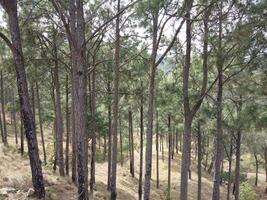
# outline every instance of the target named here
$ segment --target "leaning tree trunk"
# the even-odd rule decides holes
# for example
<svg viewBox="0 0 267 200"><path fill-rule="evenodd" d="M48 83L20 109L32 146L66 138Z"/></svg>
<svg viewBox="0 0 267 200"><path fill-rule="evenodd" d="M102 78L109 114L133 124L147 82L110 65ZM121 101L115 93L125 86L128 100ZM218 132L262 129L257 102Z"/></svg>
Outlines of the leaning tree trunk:
<svg viewBox="0 0 267 200"><path fill-rule="evenodd" d="M39 157L38 147L37 142L36 135L34 127L34 123L33 114L30 105L28 91L27 82L22 50L20 34L18 19L17 14L17 0L0 0L0 2L6 11L8 15L8 21L11 35L12 45L12 51L15 65L17 80L18 91L20 103L20 108L22 115L23 122L28 143L28 154L29 156L31 169L33 186L36 194L39 198L43 198L45 195L45 191L42 170L41 163Z"/></svg>

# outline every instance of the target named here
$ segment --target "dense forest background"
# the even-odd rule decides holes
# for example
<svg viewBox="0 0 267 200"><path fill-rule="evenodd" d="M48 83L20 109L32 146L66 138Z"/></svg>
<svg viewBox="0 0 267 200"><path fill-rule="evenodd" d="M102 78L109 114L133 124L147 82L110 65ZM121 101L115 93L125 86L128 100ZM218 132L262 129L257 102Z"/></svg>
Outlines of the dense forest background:
<svg viewBox="0 0 267 200"><path fill-rule="evenodd" d="M77 199L81 200L96 199L179 199L246 200L267 199L267 61L266 49L267 45L267 1L185 0L64 0L0 0L0 130L1 134L0 151L0 199Z"/></svg>

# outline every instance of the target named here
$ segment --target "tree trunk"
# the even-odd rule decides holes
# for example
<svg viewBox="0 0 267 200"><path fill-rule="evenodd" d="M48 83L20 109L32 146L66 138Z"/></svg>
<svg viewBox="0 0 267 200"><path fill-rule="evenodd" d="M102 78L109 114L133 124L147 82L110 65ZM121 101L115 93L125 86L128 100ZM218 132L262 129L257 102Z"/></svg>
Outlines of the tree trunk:
<svg viewBox="0 0 267 200"><path fill-rule="evenodd" d="M12 51L16 68L17 84L20 103L20 107L22 115L23 122L28 143L28 154L29 156L31 169L33 186L37 197L42 198L45 196L45 191L41 163L39 157L38 147L37 142L36 135L34 127L34 123L33 114L30 107L26 75L24 65L22 48L21 44L20 33L17 14L17 1L15 0L8 1L2 0L0 2L6 11L8 15L9 25L11 35L12 45L17 49Z"/></svg>
<svg viewBox="0 0 267 200"><path fill-rule="evenodd" d="M222 43L222 10L220 12L219 21L219 25L218 52L217 63L218 78L217 93L216 110L217 108L216 115L216 144L215 157L214 170L213 185L213 189L212 200L219 200L220 198L220 173L222 156L223 152L223 148L222 144L223 140L222 117L222 108L223 80L223 72Z"/></svg>
<svg viewBox="0 0 267 200"><path fill-rule="evenodd" d="M2 117L0 112L0 124L1 138L3 143L5 143L5 139L3 126Z"/></svg>
<svg viewBox="0 0 267 200"><path fill-rule="evenodd" d="M172 139L171 124L171 117L169 113L168 118L168 139L169 137L168 146L169 146L168 151L168 155L169 153L168 158L168 182L167 197L168 200L170 199L171 187L171 165L172 143Z"/></svg>
<svg viewBox="0 0 267 200"><path fill-rule="evenodd" d="M186 38L186 52L185 63L183 69L183 94L184 116L184 122L183 143L182 155L181 172L181 186L180 199L182 200L186 200L189 198L187 197L188 191L188 173L190 176L190 172L191 148L191 128L192 118L190 109L189 96L189 74L191 58L191 22L190 18L191 14L190 13L193 2L189 0L186 4Z"/></svg>
<svg viewBox="0 0 267 200"><path fill-rule="evenodd" d="M202 182L202 170L201 166L202 158L202 135L201 131L200 122L198 122L198 127L197 134L198 132L197 139L197 153L198 163L197 167L198 171L198 195L197 200L201 200L201 196Z"/></svg>
<svg viewBox="0 0 267 200"><path fill-rule="evenodd" d="M156 113L156 178L157 188L159 188L159 150L158 146L160 145L158 145L159 135L159 130L158 115L158 110Z"/></svg>
<svg viewBox="0 0 267 200"><path fill-rule="evenodd" d="M130 172L132 176L133 178L134 176L134 148L133 133L132 117L132 111L129 111L129 144L130 160Z"/></svg>
<svg viewBox="0 0 267 200"><path fill-rule="evenodd" d="M232 181L231 178L232 180L232 162L233 146L233 139L231 135L230 144L229 159L229 163L228 172L229 176L228 178L227 193L227 200L230 200L230 193Z"/></svg>
<svg viewBox="0 0 267 200"><path fill-rule="evenodd" d="M236 160L235 177L235 190L234 194L235 196L235 200L239 200L239 196L240 176L240 154L241 138L241 130L239 129L238 131L237 129L236 145Z"/></svg>
<svg viewBox="0 0 267 200"><path fill-rule="evenodd" d="M258 173L259 169L258 171L259 167L259 162L256 154L254 154L256 163L256 175L255 182L255 186L258 186Z"/></svg>
<svg viewBox="0 0 267 200"><path fill-rule="evenodd" d="M144 131L143 116L143 96L141 93L141 98L140 115L140 164L139 168L140 166L139 173L139 189L138 187L139 200L143 199L142 198L142 187L143 171L143 135ZM142 85L141 86L142 88Z"/></svg>
<svg viewBox="0 0 267 200"><path fill-rule="evenodd" d="M111 132L111 105L109 102L108 109L108 119L109 123L108 124L109 128L108 126L108 171L107 186L107 190L110 190L110 186L111 170L111 143L112 139ZM109 94L111 93L110 88L110 84L108 84L108 90Z"/></svg>
<svg viewBox="0 0 267 200"><path fill-rule="evenodd" d="M77 13L76 12L77 22L77 46L75 50L75 54L77 59L77 62L73 69L74 83L73 81L74 91L74 99L75 121L75 131L78 137L78 188L79 200L89 200L88 191L88 142L86 108L86 79L87 75L86 64L86 55L85 50L86 52L85 37L85 27L83 7L83 0L76 0L76 6L75 6Z"/></svg>
<svg viewBox="0 0 267 200"><path fill-rule="evenodd" d="M265 147L264 149L264 153L265 167L265 182L267 182L267 147Z"/></svg>
<svg viewBox="0 0 267 200"><path fill-rule="evenodd" d="M96 119L95 115L96 111L96 104L95 87L95 75L96 77L95 69L95 65L94 68L92 72L92 85L91 102L91 112L92 120L91 129L92 137L91 162L91 166L90 173L91 171L90 184L90 191L92 191L93 192L95 184L95 171L96 153L96 132L95 134L96 128Z"/></svg>
<svg viewBox="0 0 267 200"><path fill-rule="evenodd" d="M3 70L1 70L0 81L1 89L0 87L1 91L1 103L2 109L3 125L3 132L4 134L3 133L4 139L4 145L7 145L7 130L6 123L5 108L5 103L4 88L3 72Z"/></svg>
<svg viewBox="0 0 267 200"><path fill-rule="evenodd" d="M20 127L21 141L21 155L25 154L24 153L24 134L23 123L23 119L21 113L20 115L20 122L21 120Z"/></svg>
<svg viewBox="0 0 267 200"><path fill-rule="evenodd" d="M146 141L147 139L146 146L146 151L145 158L146 162L145 167L145 172L144 193L144 200L149 200L150 196L150 182L151 178L152 158L152 148L153 138L152 134L153 130L153 112L154 96L155 78L156 66L157 44L158 24L158 11L155 11L155 13L153 13L153 29L152 27L153 33L153 40L152 51L149 66L150 64L149 75L148 98L147 122L147 126Z"/></svg>
<svg viewBox="0 0 267 200"><path fill-rule="evenodd" d="M115 50L114 55L115 59L113 69L113 85L114 89L113 104L112 126L111 126L113 142L112 147L112 152L111 156L112 156L111 162L112 160L111 169L111 200L115 200L117 196L116 186L117 170L117 144L118 120L119 100L119 78L120 58L120 16L119 14L116 18L115 39L116 37L115 46ZM120 0L117 0L117 13L121 12L120 11Z"/></svg>
<svg viewBox="0 0 267 200"><path fill-rule="evenodd" d="M59 167L59 172L60 176L65 176L64 167L63 139L63 123L61 107L61 95L60 90L59 73L59 69L57 55L57 44L56 35L57 33L55 31L54 36L54 56L55 60L54 73L54 77L55 97L55 108L56 132L56 137L57 155L57 159Z"/></svg>
<svg viewBox="0 0 267 200"><path fill-rule="evenodd" d="M18 140L17 125L16 110L15 105L16 107L15 102L15 97L14 90L12 90L12 102L13 106L12 104L13 107L12 116L14 124L15 141L16 145L18 144Z"/></svg>
<svg viewBox="0 0 267 200"><path fill-rule="evenodd" d="M205 171L207 171L208 162L209 152L209 136L207 136L206 146L205 151L205 158L206 156L205 161L205 167L204 165L205 169L204 167Z"/></svg>
<svg viewBox="0 0 267 200"><path fill-rule="evenodd" d="M121 117L119 117L119 127L120 141L120 154L121 166L123 166L123 145L122 130L121 121Z"/></svg>
<svg viewBox="0 0 267 200"><path fill-rule="evenodd" d="M69 176L69 150L70 134L70 129L69 112L69 82L68 73L66 76L65 90L66 88L66 108L65 113L66 117L65 122L66 120L66 141L65 158L65 165L66 175Z"/></svg>
<svg viewBox="0 0 267 200"><path fill-rule="evenodd" d="M39 89L38 83L36 81L36 90L37 102L37 106L39 119L39 123L41 138L43 153L44 164L46 165L47 161L46 163L46 153L45 144L43 130L42 117L42 113L40 100Z"/></svg>

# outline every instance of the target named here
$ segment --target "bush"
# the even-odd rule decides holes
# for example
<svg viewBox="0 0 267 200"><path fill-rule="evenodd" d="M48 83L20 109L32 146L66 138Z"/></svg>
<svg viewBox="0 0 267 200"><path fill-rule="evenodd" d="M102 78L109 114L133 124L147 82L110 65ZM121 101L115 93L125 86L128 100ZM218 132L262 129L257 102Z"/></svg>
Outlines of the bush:
<svg viewBox="0 0 267 200"><path fill-rule="evenodd" d="M242 184L241 182L240 189L240 200L259 200L259 197L258 196L253 189L247 182L243 182Z"/></svg>

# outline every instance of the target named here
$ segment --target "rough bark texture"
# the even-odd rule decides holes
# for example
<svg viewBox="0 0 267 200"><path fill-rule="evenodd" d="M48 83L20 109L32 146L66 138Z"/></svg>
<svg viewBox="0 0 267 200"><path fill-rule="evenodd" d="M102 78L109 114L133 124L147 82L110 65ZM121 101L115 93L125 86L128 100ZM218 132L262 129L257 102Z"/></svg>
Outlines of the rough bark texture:
<svg viewBox="0 0 267 200"><path fill-rule="evenodd" d="M74 99L75 121L75 131L78 137L78 190L79 200L89 200L88 189L88 136L87 132L86 103L86 79L87 75L86 70L86 60L85 31L85 27L83 7L83 0L76 0L77 30L76 29L77 45L75 51L75 55L77 59L77 62L73 70L74 82L73 81L74 91Z"/></svg>
<svg viewBox="0 0 267 200"><path fill-rule="evenodd" d="M212 200L219 200L220 198L220 175L221 163L223 151L223 147L222 143L223 138L222 119L222 101L223 95L222 97L223 91L223 72L222 43L222 15L220 12L219 21L218 52L217 61L218 81L217 90L216 111L216 142L215 157L214 168L213 187Z"/></svg>
<svg viewBox="0 0 267 200"><path fill-rule="evenodd" d="M24 65L22 48L21 43L20 33L17 14L17 0L1 0L0 2L6 11L8 15L8 20L11 36L11 40L16 50L12 51L15 64L17 81L18 90L20 105L25 132L28 143L28 154L29 156L32 175L32 181L35 193L39 198L43 198L45 195L45 191L43 178L41 164L39 157L37 142L34 126L34 121L32 112L30 106L25 68Z"/></svg>
<svg viewBox="0 0 267 200"><path fill-rule="evenodd" d="M147 138L146 147L146 152L145 157L146 161L145 168L145 174L144 191L144 195L143 199L145 200L149 200L150 196L150 186L152 158L152 145L153 119L153 114L154 96L155 78L156 66L155 64L157 52L157 42L158 22L158 11L155 11L155 13L153 13L153 29L152 27L153 33L153 41L152 52L149 63L150 67L149 72L149 77L148 96L148 100L147 121L147 127L146 140Z"/></svg>
<svg viewBox="0 0 267 200"><path fill-rule="evenodd" d="M115 49L114 56L115 58L113 68L113 96L112 117L112 123L111 127L112 141L111 168L111 180L110 184L111 194L111 200L115 200L117 195L116 187L117 169L117 144L118 120L119 100L119 78L120 58L120 16L119 14L116 18L115 39L116 39L115 44ZM121 12L120 11L120 0L117 0L117 13Z"/></svg>
<svg viewBox="0 0 267 200"><path fill-rule="evenodd" d="M183 67L183 94L184 116L184 121L183 142L182 156L181 173L181 186L180 199L183 200L187 200L188 186L188 174L190 166L191 136L191 128L192 118L190 109L189 96L188 92L189 90L189 73L190 69L191 51L191 27L190 14L193 1L188 1L186 4L186 37L186 52L185 63Z"/></svg>
<svg viewBox="0 0 267 200"><path fill-rule="evenodd" d="M255 162L256 170L255 176L256 174L255 180L255 184L253 185L258 186L258 177L259 165L259 161L256 153L254 153Z"/></svg>
<svg viewBox="0 0 267 200"><path fill-rule="evenodd" d="M54 73L54 77L55 97L55 110L56 130L56 137L57 155L57 159L59 167L59 172L60 176L64 176L65 174L64 169L64 165L63 138L63 123L61 105L61 94L60 90L59 73L59 69L57 55L57 43L56 36L55 34L54 43L54 56L55 60Z"/></svg>
<svg viewBox="0 0 267 200"><path fill-rule="evenodd" d="M231 135L230 144L229 159L229 164L228 168L229 178L227 188L227 200L230 200L230 193L232 181L231 178L232 180L232 163L233 147L233 139Z"/></svg>
<svg viewBox="0 0 267 200"><path fill-rule="evenodd" d="M110 182L111 166L111 144L112 140L111 135L111 106L109 102L108 109L108 123L109 121L108 126L108 170L107 185L107 190L110 190ZM108 89L109 95L111 91L110 90L110 84L108 84Z"/></svg>

